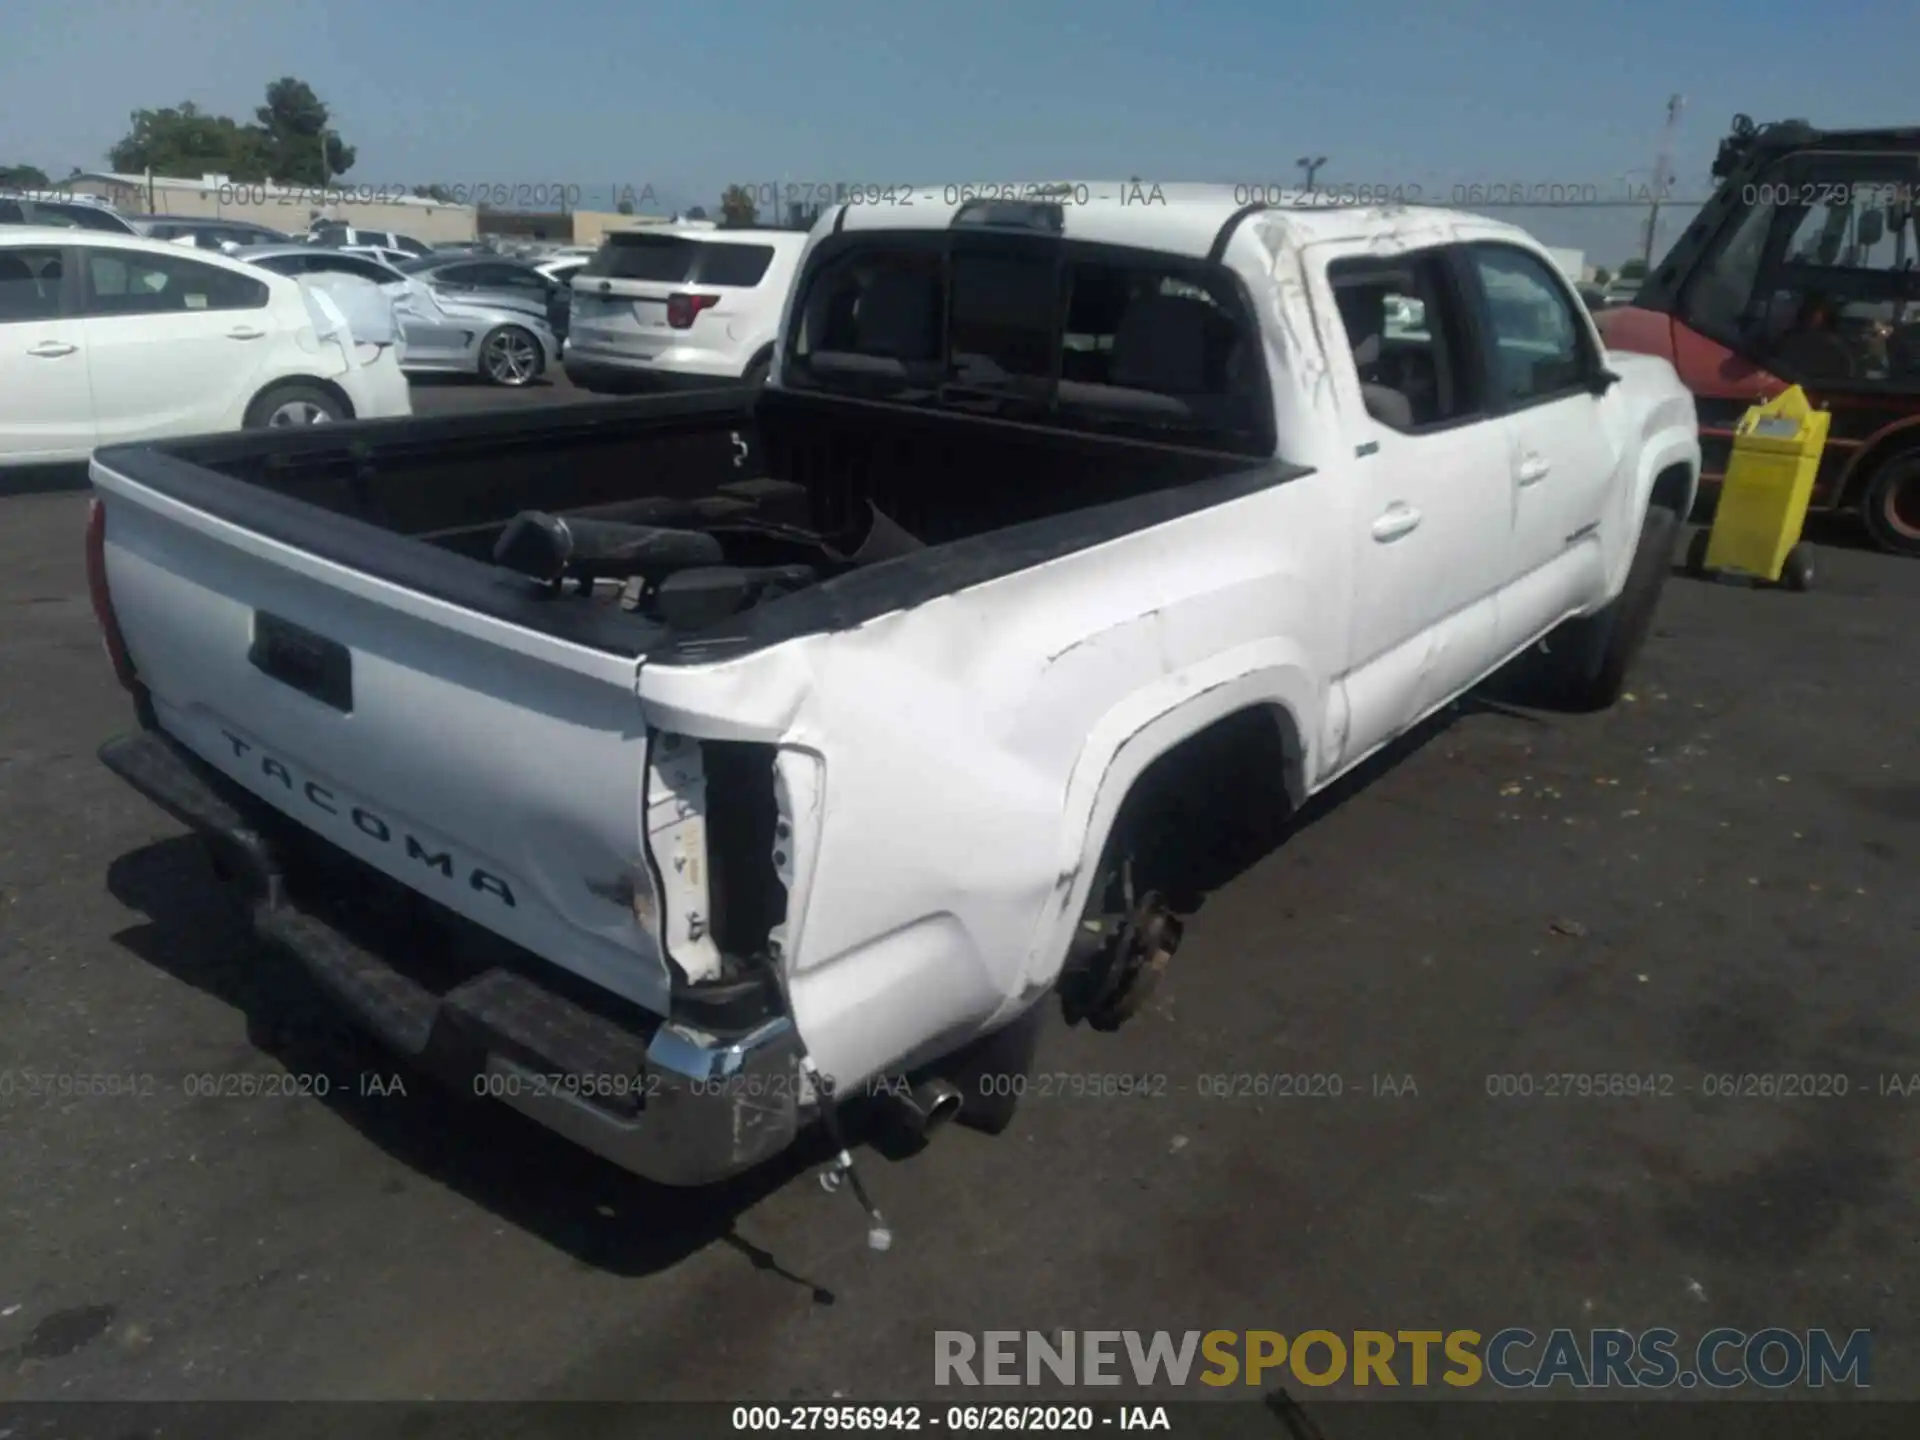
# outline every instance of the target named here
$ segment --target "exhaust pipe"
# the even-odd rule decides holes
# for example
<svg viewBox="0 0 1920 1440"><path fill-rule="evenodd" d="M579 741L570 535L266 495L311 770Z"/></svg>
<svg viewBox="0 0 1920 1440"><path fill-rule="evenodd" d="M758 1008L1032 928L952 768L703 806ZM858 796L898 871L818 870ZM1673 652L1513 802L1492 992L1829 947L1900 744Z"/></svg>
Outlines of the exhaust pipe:
<svg viewBox="0 0 1920 1440"><path fill-rule="evenodd" d="M889 1090L886 1094L894 1114L915 1138L925 1138L956 1117L963 1106L964 1096L958 1088L945 1079L933 1078L905 1090Z"/></svg>

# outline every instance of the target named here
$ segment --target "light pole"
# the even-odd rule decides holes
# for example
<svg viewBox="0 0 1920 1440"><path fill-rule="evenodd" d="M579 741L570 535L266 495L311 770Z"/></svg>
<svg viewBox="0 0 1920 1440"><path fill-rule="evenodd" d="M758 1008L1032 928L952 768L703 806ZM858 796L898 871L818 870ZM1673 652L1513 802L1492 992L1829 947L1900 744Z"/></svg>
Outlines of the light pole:
<svg viewBox="0 0 1920 1440"><path fill-rule="evenodd" d="M1309 194L1313 192L1315 177L1318 171L1327 161L1327 156L1303 157L1296 160L1296 164L1302 169L1305 175L1306 189Z"/></svg>
<svg viewBox="0 0 1920 1440"><path fill-rule="evenodd" d="M1660 150L1654 167L1653 192L1646 222L1642 259L1644 270L1650 270L1653 257L1658 219L1664 191L1671 186L1673 178L1671 154L1674 135L1681 113L1685 106L1685 97L1676 93L1668 100Z"/></svg>

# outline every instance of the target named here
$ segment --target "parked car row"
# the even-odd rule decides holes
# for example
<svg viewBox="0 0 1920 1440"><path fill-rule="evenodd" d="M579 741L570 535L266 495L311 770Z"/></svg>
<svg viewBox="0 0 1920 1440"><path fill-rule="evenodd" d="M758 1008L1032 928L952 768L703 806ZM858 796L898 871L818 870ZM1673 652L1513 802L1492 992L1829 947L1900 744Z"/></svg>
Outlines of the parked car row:
<svg viewBox="0 0 1920 1440"><path fill-rule="evenodd" d="M417 256L397 266L355 248L336 249L294 243L239 252L243 260L287 276L335 276L377 288L395 307L402 336L401 368L408 373L472 373L492 383L509 386L528 385L560 362L564 310L560 286L530 267L510 262L464 257Z"/></svg>

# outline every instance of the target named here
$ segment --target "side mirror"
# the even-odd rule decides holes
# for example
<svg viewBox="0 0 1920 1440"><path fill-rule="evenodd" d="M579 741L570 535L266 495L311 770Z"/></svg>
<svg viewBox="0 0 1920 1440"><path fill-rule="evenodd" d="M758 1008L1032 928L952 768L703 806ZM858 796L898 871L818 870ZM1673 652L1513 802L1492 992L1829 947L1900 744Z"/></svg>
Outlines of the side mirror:
<svg viewBox="0 0 1920 1440"><path fill-rule="evenodd" d="M1588 385L1589 390L1596 398L1605 396L1613 386L1620 383L1622 378L1618 373L1602 366L1595 369L1589 376Z"/></svg>

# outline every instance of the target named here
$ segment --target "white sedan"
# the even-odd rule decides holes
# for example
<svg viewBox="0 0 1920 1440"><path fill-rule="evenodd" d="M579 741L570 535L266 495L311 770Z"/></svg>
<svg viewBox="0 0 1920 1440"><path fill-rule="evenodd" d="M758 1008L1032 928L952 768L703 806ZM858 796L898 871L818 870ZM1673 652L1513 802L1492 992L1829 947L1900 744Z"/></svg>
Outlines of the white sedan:
<svg viewBox="0 0 1920 1440"><path fill-rule="evenodd" d="M83 461L96 446L228 430L410 414L412 401L392 346L358 345L297 282L221 256L150 239L81 230L0 226L0 464Z"/></svg>

